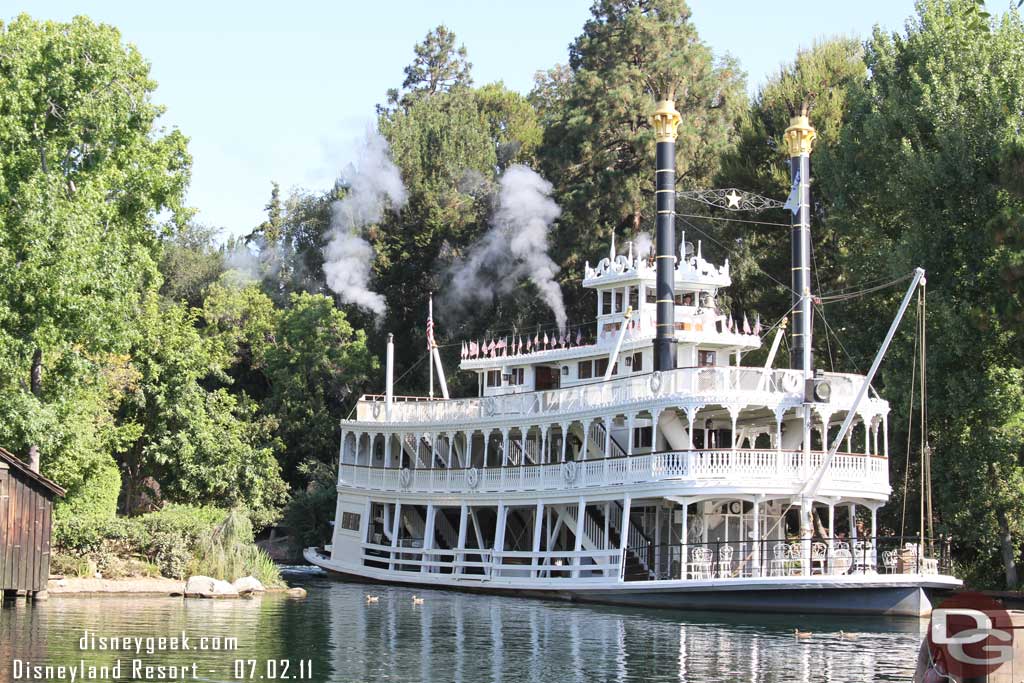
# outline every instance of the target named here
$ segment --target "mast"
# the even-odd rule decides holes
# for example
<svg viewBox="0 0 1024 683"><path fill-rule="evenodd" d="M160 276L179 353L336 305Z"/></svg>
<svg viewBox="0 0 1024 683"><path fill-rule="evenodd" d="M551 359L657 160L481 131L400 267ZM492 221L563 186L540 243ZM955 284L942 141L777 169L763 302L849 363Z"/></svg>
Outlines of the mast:
<svg viewBox="0 0 1024 683"><path fill-rule="evenodd" d="M675 144L681 117L670 98L658 102L651 118L656 137L656 334L654 342L653 367L655 371L667 371L676 367L676 347L674 317L675 229Z"/></svg>

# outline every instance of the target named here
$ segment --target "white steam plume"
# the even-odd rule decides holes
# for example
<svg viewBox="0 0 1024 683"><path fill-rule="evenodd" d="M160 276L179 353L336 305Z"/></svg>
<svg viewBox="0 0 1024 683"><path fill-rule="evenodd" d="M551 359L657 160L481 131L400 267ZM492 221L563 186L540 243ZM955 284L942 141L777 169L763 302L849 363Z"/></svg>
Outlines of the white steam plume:
<svg viewBox="0 0 1024 683"><path fill-rule="evenodd" d="M452 282L445 301L457 307L477 302L488 302L496 294L508 293L521 279L528 277L536 286L545 302L553 312L560 329L565 330L567 317L560 287L554 278L560 269L547 253L549 228L562 211L550 197L552 185L526 166L513 164L500 177L496 208L488 232L470 248L466 259L453 265L451 270Z"/></svg>
<svg viewBox="0 0 1024 683"><path fill-rule="evenodd" d="M332 204L332 217L328 243L324 249L325 262L323 267L327 284L344 301L382 316L387 308L384 297L368 288L375 253L372 247L363 236L363 227L380 221L386 208L398 210L407 202L407 194L398 169L390 158L387 142L377 132L370 132L359 153L356 165L350 165L341 180L348 185L348 194Z"/></svg>
<svg viewBox="0 0 1024 683"><path fill-rule="evenodd" d="M646 232L639 232L634 239L634 256L645 259L650 256L654 245L651 235Z"/></svg>

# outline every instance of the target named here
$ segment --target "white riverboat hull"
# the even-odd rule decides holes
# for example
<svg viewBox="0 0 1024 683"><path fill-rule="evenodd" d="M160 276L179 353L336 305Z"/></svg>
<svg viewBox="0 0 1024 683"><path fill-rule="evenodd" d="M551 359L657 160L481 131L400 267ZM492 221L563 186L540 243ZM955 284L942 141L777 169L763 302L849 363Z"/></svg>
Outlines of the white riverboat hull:
<svg viewBox="0 0 1024 683"><path fill-rule="evenodd" d="M950 576L865 574L838 576L739 578L708 580L661 580L622 582L618 580L577 582L570 586L562 579L543 580L506 578L458 577L442 574L397 572L350 565L333 561L313 548L304 550L304 559L342 579L368 583L409 586L626 606L710 611L792 613L905 617L928 617L932 608L932 596L956 590L962 586L961 581Z"/></svg>

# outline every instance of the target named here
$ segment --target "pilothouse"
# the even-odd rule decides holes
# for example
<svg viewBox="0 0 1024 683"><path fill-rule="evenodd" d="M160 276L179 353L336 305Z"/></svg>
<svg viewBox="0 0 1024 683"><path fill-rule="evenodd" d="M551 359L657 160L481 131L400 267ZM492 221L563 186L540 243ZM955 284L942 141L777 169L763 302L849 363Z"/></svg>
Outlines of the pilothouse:
<svg viewBox="0 0 1024 683"><path fill-rule="evenodd" d="M809 157L815 133L806 116L795 116L787 135L793 173L793 318L765 326L755 311L735 318L718 306L717 295L731 284L729 264L706 260L702 243L675 239L674 144L679 117L671 101L660 101L652 120L657 137L656 250L644 254L630 243L622 254L612 241L608 255L584 269L582 285L596 292L596 321L591 329L552 330L462 343L461 370L477 375L477 396L450 399L432 338L432 357L441 378L442 398L394 396L389 340L386 392L360 398L354 419L342 421L337 509L332 543L305 551L308 561L350 579L632 605L708 609L907 615L928 615L931 593L957 588L961 582L948 574L945 547L929 538L888 537L879 530L877 512L889 500L888 404L870 384L906 307L924 277L918 270L871 369L865 376L815 371L811 354L809 255ZM767 343L767 363L743 366L745 354ZM778 369L780 340L790 334L790 368Z"/></svg>

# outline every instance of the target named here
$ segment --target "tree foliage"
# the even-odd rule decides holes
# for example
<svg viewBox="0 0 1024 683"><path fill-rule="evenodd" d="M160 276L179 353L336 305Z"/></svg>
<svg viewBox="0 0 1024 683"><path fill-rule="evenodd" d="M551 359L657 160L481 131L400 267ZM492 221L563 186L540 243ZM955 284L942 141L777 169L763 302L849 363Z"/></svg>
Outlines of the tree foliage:
<svg viewBox="0 0 1024 683"><path fill-rule="evenodd" d="M556 240L564 278L576 279L587 256L605 250L612 231L632 235L653 227L654 135L649 120L657 99L674 99L682 120L675 149L678 187L706 186L718 170L720 156L734 143L734 121L745 105L743 74L731 58L715 58L709 47L701 41L684 0L597 0L591 11L592 16L570 48L569 73L559 69L542 75L532 96L546 122L540 163L546 175L555 185L563 211Z"/></svg>

